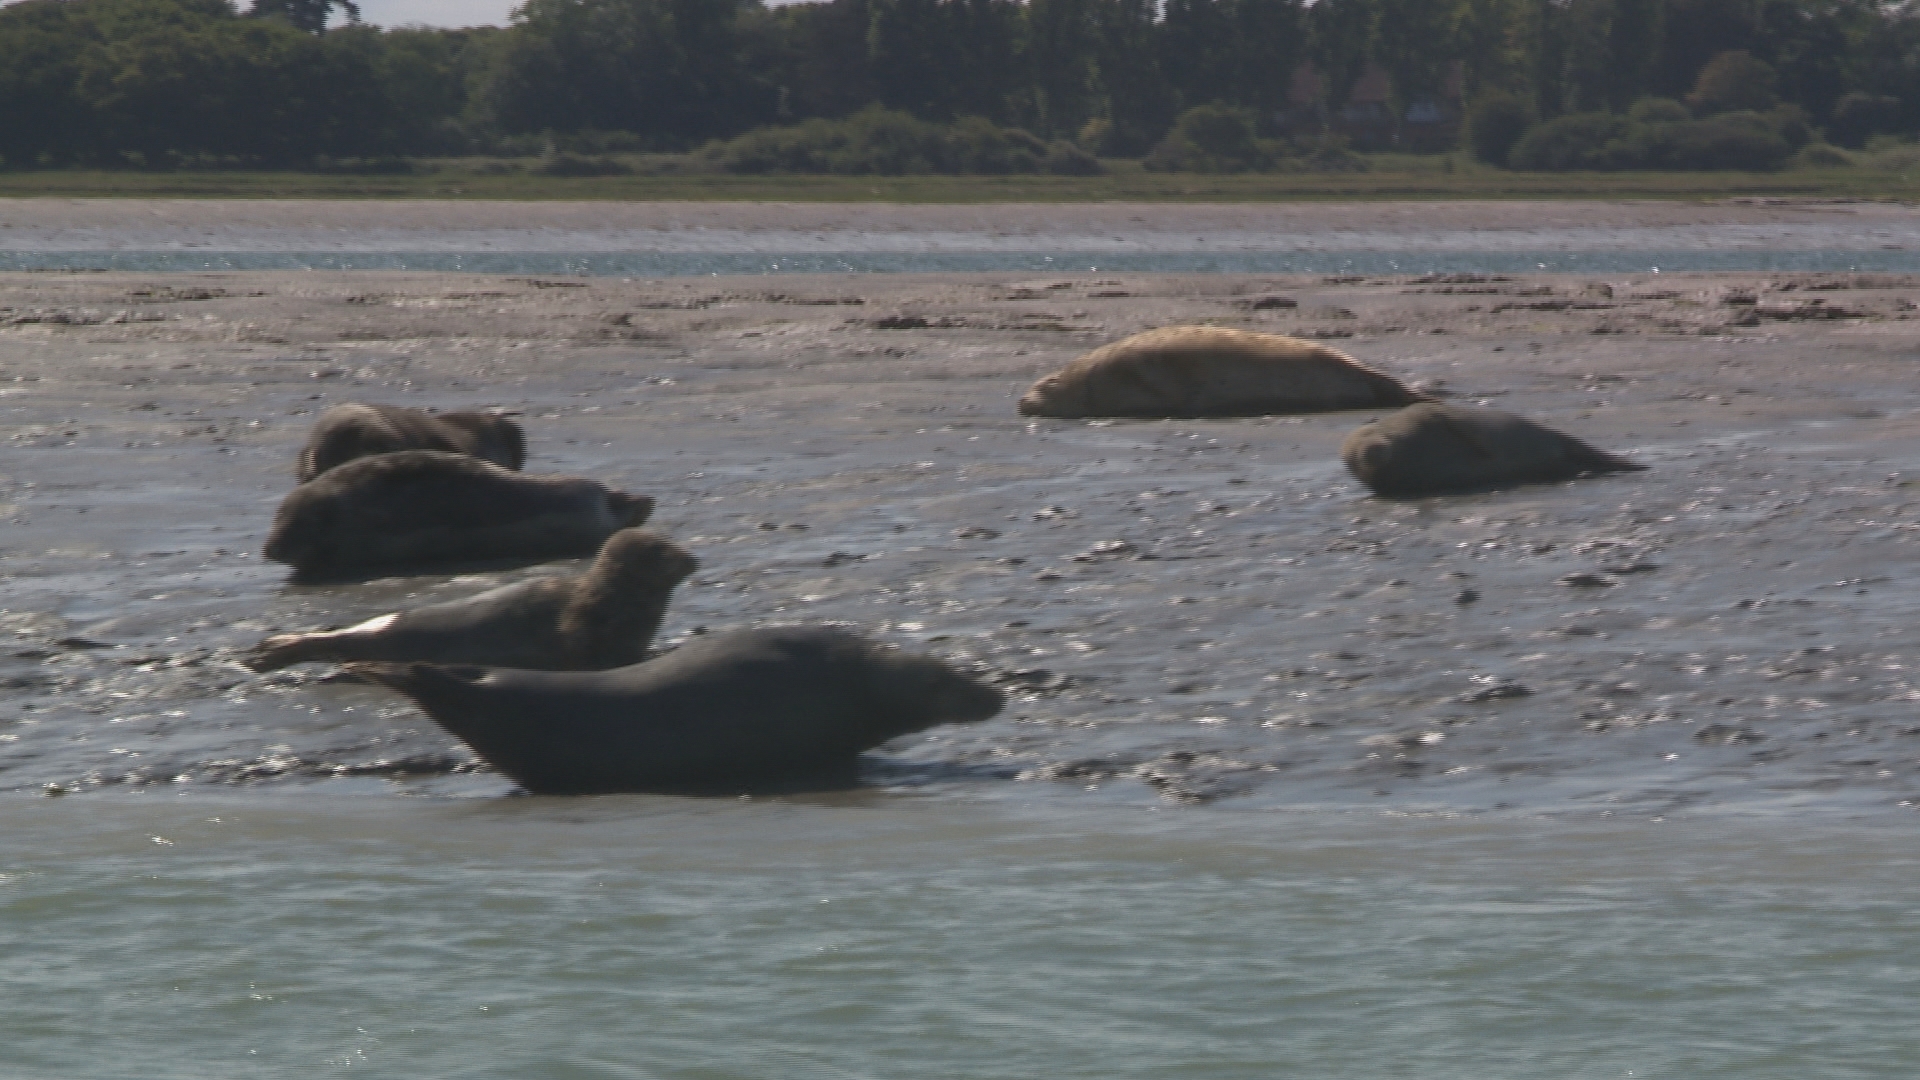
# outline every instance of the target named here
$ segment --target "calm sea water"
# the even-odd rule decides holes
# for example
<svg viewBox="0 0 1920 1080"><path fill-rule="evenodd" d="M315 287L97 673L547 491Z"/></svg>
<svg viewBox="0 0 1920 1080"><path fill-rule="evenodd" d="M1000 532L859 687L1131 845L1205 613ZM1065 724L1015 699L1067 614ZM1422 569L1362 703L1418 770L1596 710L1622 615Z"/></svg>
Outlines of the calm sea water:
<svg viewBox="0 0 1920 1080"><path fill-rule="evenodd" d="M47 270L103 270L153 272L281 270L364 270L647 277L759 274L1105 271L1130 272L1389 274L1473 273L1643 273L1651 271L1825 271L1920 272L1920 250L1762 249L1439 250L1404 252L1369 250L1167 250L1045 251L1000 249L981 251L801 251L785 253L704 250L573 253L548 251L196 250L0 250L0 271Z"/></svg>
<svg viewBox="0 0 1920 1080"><path fill-rule="evenodd" d="M1920 1049L1910 1010L1920 983L1920 929L1911 894L1920 866L1910 827L1742 817L1666 821L1156 810L1061 811L872 795L835 802L706 802L657 798L425 800L380 806L342 799L150 794L0 802L1 1075L12 1077L402 1076L475 1077L1244 1078L1248 1077L1593 1078L1859 1078L1908 1076Z"/></svg>

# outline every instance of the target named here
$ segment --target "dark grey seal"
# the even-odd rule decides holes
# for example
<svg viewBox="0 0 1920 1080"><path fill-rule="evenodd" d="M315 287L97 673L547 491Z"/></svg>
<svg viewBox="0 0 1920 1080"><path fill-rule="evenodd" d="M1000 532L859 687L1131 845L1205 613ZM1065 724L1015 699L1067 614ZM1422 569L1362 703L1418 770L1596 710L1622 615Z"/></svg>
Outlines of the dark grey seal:
<svg viewBox="0 0 1920 1080"><path fill-rule="evenodd" d="M526 476L467 455L438 451L412 450L360 458L335 467L290 492L279 507L261 554L309 575L373 566L475 560L583 557L594 553L614 531L644 523L653 508L653 499L619 492L586 478Z"/></svg>
<svg viewBox="0 0 1920 1080"><path fill-rule="evenodd" d="M1643 470L1645 466L1595 448L1582 441L1519 416L1499 410L1423 402L1359 427L1342 442L1341 457L1354 476L1382 497L1407 498L1570 479L1592 474Z"/></svg>
<svg viewBox="0 0 1920 1080"><path fill-rule="evenodd" d="M463 411L436 414L400 406L348 403L332 407L320 415L299 456L295 475L302 484L338 465L360 457L409 450L433 450L467 454L516 471L525 466L525 434L518 424L505 416L489 412Z"/></svg>
<svg viewBox="0 0 1920 1080"><path fill-rule="evenodd" d="M355 663L347 669L404 694L491 764L530 791L543 794L583 794L629 791L720 792L821 780L844 783L853 773L857 755L890 739L945 723L985 720L1001 710L1003 694L931 657L907 655L846 630L824 627L776 627L727 633L696 639L653 661L603 672L546 672L422 663Z"/></svg>
<svg viewBox="0 0 1920 1080"><path fill-rule="evenodd" d="M698 568L697 559L669 539L647 529L624 529L609 538L591 567L582 574L520 582L462 599L380 616L346 629L277 635L258 645L245 662L256 671L267 671L306 661L411 660L549 670L599 670L643 662L664 615L673 589Z"/></svg>

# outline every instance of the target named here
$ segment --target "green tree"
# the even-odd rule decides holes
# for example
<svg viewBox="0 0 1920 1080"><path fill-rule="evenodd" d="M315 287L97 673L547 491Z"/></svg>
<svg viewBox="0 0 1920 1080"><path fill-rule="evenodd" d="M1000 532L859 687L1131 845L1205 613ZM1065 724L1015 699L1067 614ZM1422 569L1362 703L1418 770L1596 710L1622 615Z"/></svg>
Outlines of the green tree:
<svg viewBox="0 0 1920 1080"><path fill-rule="evenodd" d="M1372 55L1390 77L1395 143L1409 106L1417 101L1439 98L1448 69L1458 57L1457 34L1462 14L1461 5L1453 0L1376 0L1378 13Z"/></svg>
<svg viewBox="0 0 1920 1080"><path fill-rule="evenodd" d="M1098 38L1095 10L1100 0L1030 0L1027 6L1024 56L1028 89L1023 120L1027 127L1048 138L1073 136L1100 108L1095 69Z"/></svg>
<svg viewBox="0 0 1920 1080"><path fill-rule="evenodd" d="M1660 45L1664 8L1663 0L1613 0L1607 35L1608 68L1605 80L1607 104L1616 111L1624 110L1650 91L1656 53Z"/></svg>
<svg viewBox="0 0 1920 1080"><path fill-rule="evenodd" d="M1288 107L1294 72L1307 53L1308 36L1304 5L1298 0L1234 0L1229 55L1236 94L1227 99L1255 111L1264 128Z"/></svg>
<svg viewBox="0 0 1920 1080"><path fill-rule="evenodd" d="M483 92L487 111L503 131L514 133L592 129L636 132L663 146L682 146L713 137L728 135L773 118L777 110L777 89L743 65L735 0L530 0L516 14L516 23Z"/></svg>
<svg viewBox="0 0 1920 1080"><path fill-rule="evenodd" d="M250 13L253 17L279 20L299 30L317 35L324 33L331 11L338 7L351 24L359 24L361 16L358 5L350 0L255 0Z"/></svg>
<svg viewBox="0 0 1920 1080"><path fill-rule="evenodd" d="M1093 60L1091 74L1094 90L1090 112L1100 136L1087 148L1093 152L1131 156L1143 154L1161 137L1177 113L1176 96L1161 67L1155 0L1102 0L1093 7Z"/></svg>
<svg viewBox="0 0 1920 1080"><path fill-rule="evenodd" d="M1527 21L1526 0L1463 0L1459 9L1458 44L1463 71L1464 92L1470 100L1489 90L1517 91L1524 86L1528 59L1525 32Z"/></svg>
<svg viewBox="0 0 1920 1080"><path fill-rule="evenodd" d="M0 160L13 169L45 160L61 164L86 152L90 112L76 91L88 39L72 17L74 5L54 0L31 0L0 9Z"/></svg>
<svg viewBox="0 0 1920 1080"><path fill-rule="evenodd" d="M1372 55L1378 12L1373 0L1318 0L1308 10L1311 58L1322 79L1322 108L1330 112L1343 106L1363 74Z"/></svg>

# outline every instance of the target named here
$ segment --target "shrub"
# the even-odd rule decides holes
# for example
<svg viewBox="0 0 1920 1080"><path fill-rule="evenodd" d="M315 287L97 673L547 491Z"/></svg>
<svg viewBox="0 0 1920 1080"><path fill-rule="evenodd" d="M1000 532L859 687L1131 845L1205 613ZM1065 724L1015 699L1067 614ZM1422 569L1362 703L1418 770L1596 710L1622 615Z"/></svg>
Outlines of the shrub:
<svg viewBox="0 0 1920 1080"><path fill-rule="evenodd" d="M1629 124L1625 119L1602 111L1567 115L1532 126L1513 148L1507 161L1511 168L1534 171L1561 171L1615 168L1608 153L1608 144L1626 134Z"/></svg>
<svg viewBox="0 0 1920 1080"><path fill-rule="evenodd" d="M965 117L951 125L946 134L947 150L943 169L965 174L994 175L1038 172L1049 148L1036 137L1021 129L1002 129L982 117Z"/></svg>
<svg viewBox="0 0 1920 1080"><path fill-rule="evenodd" d="M609 157L599 156L587 156L561 151L541 155L539 162L533 171L541 175L556 177L578 177L620 175L630 174L632 170L627 166Z"/></svg>
<svg viewBox="0 0 1920 1080"><path fill-rule="evenodd" d="M1816 169L1850 167L1855 164L1854 159L1845 151L1825 142L1815 142L1807 145L1794 155L1792 162L1793 167Z"/></svg>
<svg viewBox="0 0 1920 1080"><path fill-rule="evenodd" d="M1490 164L1503 165L1534 119L1532 111L1518 96L1502 91L1495 90L1481 93L1469 107L1466 118L1465 135L1468 148L1477 160Z"/></svg>
<svg viewBox="0 0 1920 1080"><path fill-rule="evenodd" d="M1604 113L1575 114L1537 125L1516 145L1509 159L1512 168L1543 171L1648 169L1669 170L1768 170L1780 167L1810 136L1801 110L1783 106L1766 114L1749 111L1727 112L1703 119L1641 122ZM1670 109L1641 109L1643 115L1671 115Z"/></svg>
<svg viewBox="0 0 1920 1080"><path fill-rule="evenodd" d="M1114 126L1110 119L1099 117L1087 120L1074 139L1078 146L1090 153L1095 154L1112 153L1111 143L1114 135Z"/></svg>
<svg viewBox="0 0 1920 1080"><path fill-rule="evenodd" d="M969 174L992 175L1080 170L1101 171L1097 160L1066 143L1048 144L1022 129L1000 127L981 117L968 117L946 126L920 121L908 114L871 107L843 120L812 119L791 127L758 129L726 141L709 144L700 155L722 171L753 174L790 173L830 173L848 175Z"/></svg>
<svg viewBox="0 0 1920 1080"><path fill-rule="evenodd" d="M1254 118L1250 111L1216 103L1195 107L1182 114L1164 139L1149 152L1142 164L1149 170L1218 173L1242 172L1264 168L1272 163L1274 155L1272 146L1255 137Z"/></svg>
<svg viewBox="0 0 1920 1080"><path fill-rule="evenodd" d="M1652 123L1684 121L1692 118L1692 115L1682 102L1670 98L1644 97L1633 103L1628 112L1628 119L1637 123Z"/></svg>
<svg viewBox="0 0 1920 1080"><path fill-rule="evenodd" d="M1900 119L1901 101L1895 97L1856 91L1844 95L1836 101L1827 131L1828 138L1835 144L1852 149L1862 149L1874 135L1896 129Z"/></svg>
<svg viewBox="0 0 1920 1080"><path fill-rule="evenodd" d="M1042 164L1043 169L1047 174L1071 176L1091 176L1104 174L1105 169L1096 157L1079 146L1064 140L1057 140L1049 146Z"/></svg>
<svg viewBox="0 0 1920 1080"><path fill-rule="evenodd" d="M1297 161L1300 171L1324 173L1353 173L1366 172L1370 167L1367 159L1351 150L1345 136L1330 134L1324 138L1308 153Z"/></svg>
<svg viewBox="0 0 1920 1080"><path fill-rule="evenodd" d="M1792 146L1762 118L1753 113L1731 113L1705 119L1633 126L1624 137L1608 147L1611 168L1635 168L1685 170L1730 170L1763 171L1780 167L1792 153Z"/></svg>
<svg viewBox="0 0 1920 1080"><path fill-rule="evenodd" d="M1797 150L1811 143L1816 136L1807 111L1795 103L1782 103L1760 117L1769 127L1783 138L1792 149Z"/></svg>

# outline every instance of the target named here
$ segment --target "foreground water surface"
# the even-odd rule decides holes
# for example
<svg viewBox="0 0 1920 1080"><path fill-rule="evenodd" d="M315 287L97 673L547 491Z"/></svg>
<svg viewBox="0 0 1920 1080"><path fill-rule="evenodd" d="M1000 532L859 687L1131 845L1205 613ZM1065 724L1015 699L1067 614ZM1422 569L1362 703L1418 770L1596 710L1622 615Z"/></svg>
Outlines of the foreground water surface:
<svg viewBox="0 0 1920 1080"><path fill-rule="evenodd" d="M339 797L125 795L0 803L1 954L0 1075L171 1078L349 1073L478 1077L1106 1077L1773 1078L1903 1077L1920 1049L1909 1014L1920 972L1911 885L1920 869L1909 829L1802 818L1696 816L1683 820L1554 820L1541 817L1016 808L873 794L812 801L694 801L647 797L422 801L382 807Z"/></svg>

